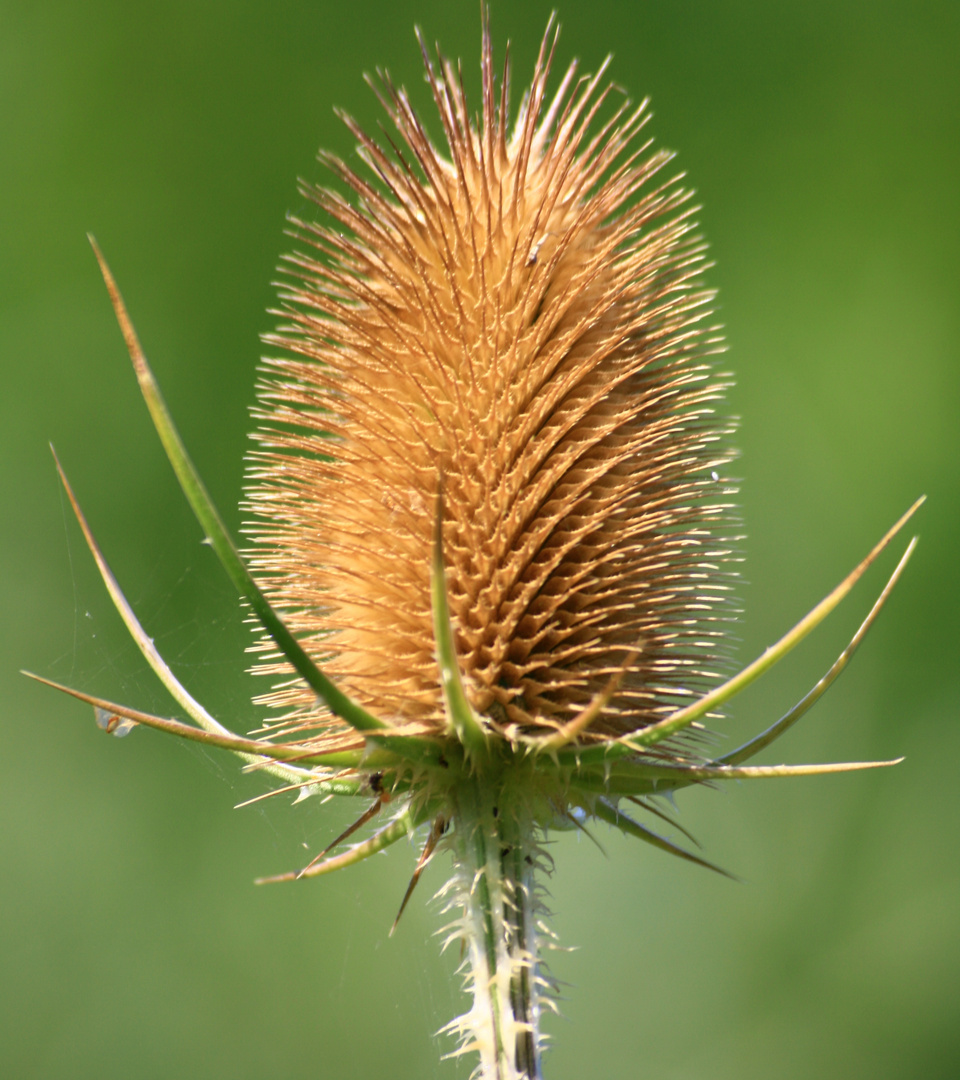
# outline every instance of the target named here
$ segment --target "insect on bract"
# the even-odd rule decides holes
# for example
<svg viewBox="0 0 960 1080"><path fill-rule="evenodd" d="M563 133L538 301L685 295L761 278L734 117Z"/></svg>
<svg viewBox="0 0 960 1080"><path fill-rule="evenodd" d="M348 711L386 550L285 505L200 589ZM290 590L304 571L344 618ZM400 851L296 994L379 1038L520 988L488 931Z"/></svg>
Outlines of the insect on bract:
<svg viewBox="0 0 960 1080"><path fill-rule="evenodd" d="M124 737L137 726L136 722L105 709L95 706L95 719L98 727L108 733L117 737Z"/></svg>

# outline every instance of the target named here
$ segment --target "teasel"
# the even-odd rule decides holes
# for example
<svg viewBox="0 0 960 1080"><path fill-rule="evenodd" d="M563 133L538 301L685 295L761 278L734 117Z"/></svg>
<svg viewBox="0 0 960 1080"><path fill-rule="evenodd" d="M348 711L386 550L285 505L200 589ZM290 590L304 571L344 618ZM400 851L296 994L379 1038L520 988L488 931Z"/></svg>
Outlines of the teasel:
<svg viewBox="0 0 960 1080"><path fill-rule="evenodd" d="M914 505L853 572L775 645L725 681L737 523L723 395L730 379L713 367L723 342L711 319L712 293L701 284L705 252L680 180L660 178L672 155L641 141L648 105L617 101L604 72L580 78L574 62L547 92L557 36L551 19L526 93L510 119L508 63L498 76L484 16L479 117L471 116L459 69L420 47L444 139L433 140L404 92L383 75L375 88L396 132L386 148L344 117L357 142L362 172L324 154L346 193L304 185L320 220L290 219L304 250L285 261L278 331L266 340L282 353L265 361L247 495L250 547L245 563L223 526L169 416L106 262L93 244L148 407L175 471L206 535L263 631L258 669L276 682L259 702L277 712L250 736L236 735L197 703L166 665L120 590L62 473L64 484L111 596L141 650L193 723L153 716L61 686L96 708L98 723L118 735L141 723L233 751L283 784L267 794L355 796L366 805L356 822L305 867L263 881L309 878L358 862L413 832L423 845L401 912L428 859L446 851L454 868L440 901L452 918L444 940L460 944L472 1007L449 1025L486 1079L540 1077L540 1012L553 998L541 952L550 941L542 890L551 863L541 844L548 830L602 823L704 867L720 869L636 816L638 812L676 827L671 794L703 782L844 771L894 763L744 766L797 721L839 675L879 611L916 545L914 537L858 632L817 685L771 727L736 750L717 756L704 724L832 612L920 503Z"/></svg>

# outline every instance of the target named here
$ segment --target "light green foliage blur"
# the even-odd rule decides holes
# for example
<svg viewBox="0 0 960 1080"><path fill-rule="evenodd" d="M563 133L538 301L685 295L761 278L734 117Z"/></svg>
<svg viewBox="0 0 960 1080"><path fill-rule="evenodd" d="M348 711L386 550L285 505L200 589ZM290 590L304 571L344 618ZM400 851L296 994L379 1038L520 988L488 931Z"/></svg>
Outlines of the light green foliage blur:
<svg viewBox="0 0 960 1080"><path fill-rule="evenodd" d="M105 251L192 456L235 530L257 359L287 210L302 210L294 178L321 179L316 148L353 152L332 105L375 127L379 111L360 74L381 65L408 85L430 121L413 24L464 61L468 89L477 85L480 16L475 3L73 3L0 4L0 603L0 1076L52 1080L467 1076L466 1067L438 1060L431 1034L457 1011L453 956L439 957L427 895L444 880L434 865L392 940L386 937L416 857L406 844L343 875L290 887L254 888L252 878L300 865L341 830L351 809L273 802L234 812L232 805L267 788L230 761L140 730L123 741L105 738L87 709L17 676L20 666L147 710L175 713L114 615L60 491L46 443L52 439L112 567L168 662L211 711L240 731L256 726L242 614L178 490L146 415L84 232L93 230ZM653 96L653 132L697 187L735 373L746 535L740 661L747 662L833 587L916 496L926 491L915 560L847 674L767 761L908 757L896 770L681 793L682 819L742 886L604 834L609 858L572 834L552 845L554 928L577 952L556 954L551 968L570 988L545 1070L550 1077L908 1080L960 1075L960 630L960 305L960 140L960 9L954 4L594 2L561 5L560 62L578 54L590 71L613 49L612 77L635 97ZM896 559L891 553L821 631L735 706L723 727L737 741L779 715L811 685L850 636ZM530 69L551 4L492 5L495 46L512 39L515 101Z"/></svg>

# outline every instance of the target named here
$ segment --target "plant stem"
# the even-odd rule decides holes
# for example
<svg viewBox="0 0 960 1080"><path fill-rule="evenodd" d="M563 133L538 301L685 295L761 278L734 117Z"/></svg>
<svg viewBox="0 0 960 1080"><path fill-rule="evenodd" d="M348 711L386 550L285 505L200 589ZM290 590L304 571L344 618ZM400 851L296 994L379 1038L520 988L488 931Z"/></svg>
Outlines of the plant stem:
<svg viewBox="0 0 960 1080"><path fill-rule="evenodd" d="M539 853L533 819L520 792L501 775L495 784L486 777L471 777L457 790L453 843L458 885L454 902L463 906L462 932L473 999L472 1009L452 1025L462 1036L462 1051L474 1050L479 1052L481 1080L540 1080L540 980L536 918L539 905L534 879Z"/></svg>

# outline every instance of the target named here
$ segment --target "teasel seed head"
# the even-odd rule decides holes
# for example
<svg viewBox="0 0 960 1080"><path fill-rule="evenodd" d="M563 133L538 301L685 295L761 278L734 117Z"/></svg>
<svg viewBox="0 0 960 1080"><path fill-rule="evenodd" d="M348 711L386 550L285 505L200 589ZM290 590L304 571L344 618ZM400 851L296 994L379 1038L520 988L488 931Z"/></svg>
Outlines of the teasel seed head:
<svg viewBox="0 0 960 1080"><path fill-rule="evenodd" d="M893 765L897 762L744 766L790 728L843 672L916 548L914 537L873 607L843 652L813 688L767 730L719 757L705 753L701 722L778 662L835 608L923 501L919 499L848 576L776 643L718 686L731 579L730 422L714 413L728 383L710 360L721 349L687 191L661 174L671 155L640 141L647 108L616 102L603 72L579 79L574 63L547 94L556 36L548 25L529 89L510 120L506 64L497 90L489 30L484 16L481 111L472 120L458 69L422 51L445 145L432 141L405 94L382 77L378 93L398 135L387 151L347 118L366 172L325 158L351 194L304 186L325 217L292 222L307 251L287 259L279 330L268 339L285 354L267 361L248 493L253 575L237 551L172 421L106 261L92 242L147 406L184 493L229 577L265 632L260 668L281 680L264 701L283 710L257 739L231 732L190 694L163 659L120 589L61 469L64 486L110 596L144 657L192 723L145 713L68 687L57 687L94 706L98 725L116 735L140 724L231 751L285 785L274 791L372 798L357 820L305 867L263 881L314 877L365 859L422 827L427 834L400 913L428 860L445 847L455 872L439 898L454 918L445 932L462 946L472 1007L450 1025L486 1080L541 1080L539 1015L556 987L543 965L543 878L552 865L541 844L546 829L596 819L688 861L720 869L629 816L626 801L689 835L659 796L706 781L809 775ZM333 855L389 803L393 811L365 837Z"/></svg>
<svg viewBox="0 0 960 1080"><path fill-rule="evenodd" d="M482 108L473 119L458 69L420 45L444 140L433 140L404 92L382 76L376 90L396 132L386 150L347 117L363 170L323 155L350 195L304 184L302 191L320 210L319 220L292 220L305 251L285 260L280 329L266 340L287 354L267 360L248 492L254 569L267 594L310 653L351 697L392 725L430 736L444 731L444 711L431 610L430 573L435 517L442 498L442 544L457 656L469 702L491 732L505 739L549 733L574 718L621 671L616 697L583 734L589 740L622 736L655 722L707 687L725 653L721 640L731 574L728 468L730 421L714 413L729 381L710 364L723 342L711 319L713 294L701 285L705 246L694 228L689 192L663 172L673 156L643 140L648 103L633 107L598 74L581 78L573 62L552 92L547 87L557 37L550 26L515 119L510 117L507 66L498 79L487 29L481 57ZM282 679L263 701L283 709L286 730L343 731L274 653L259 669Z"/></svg>

